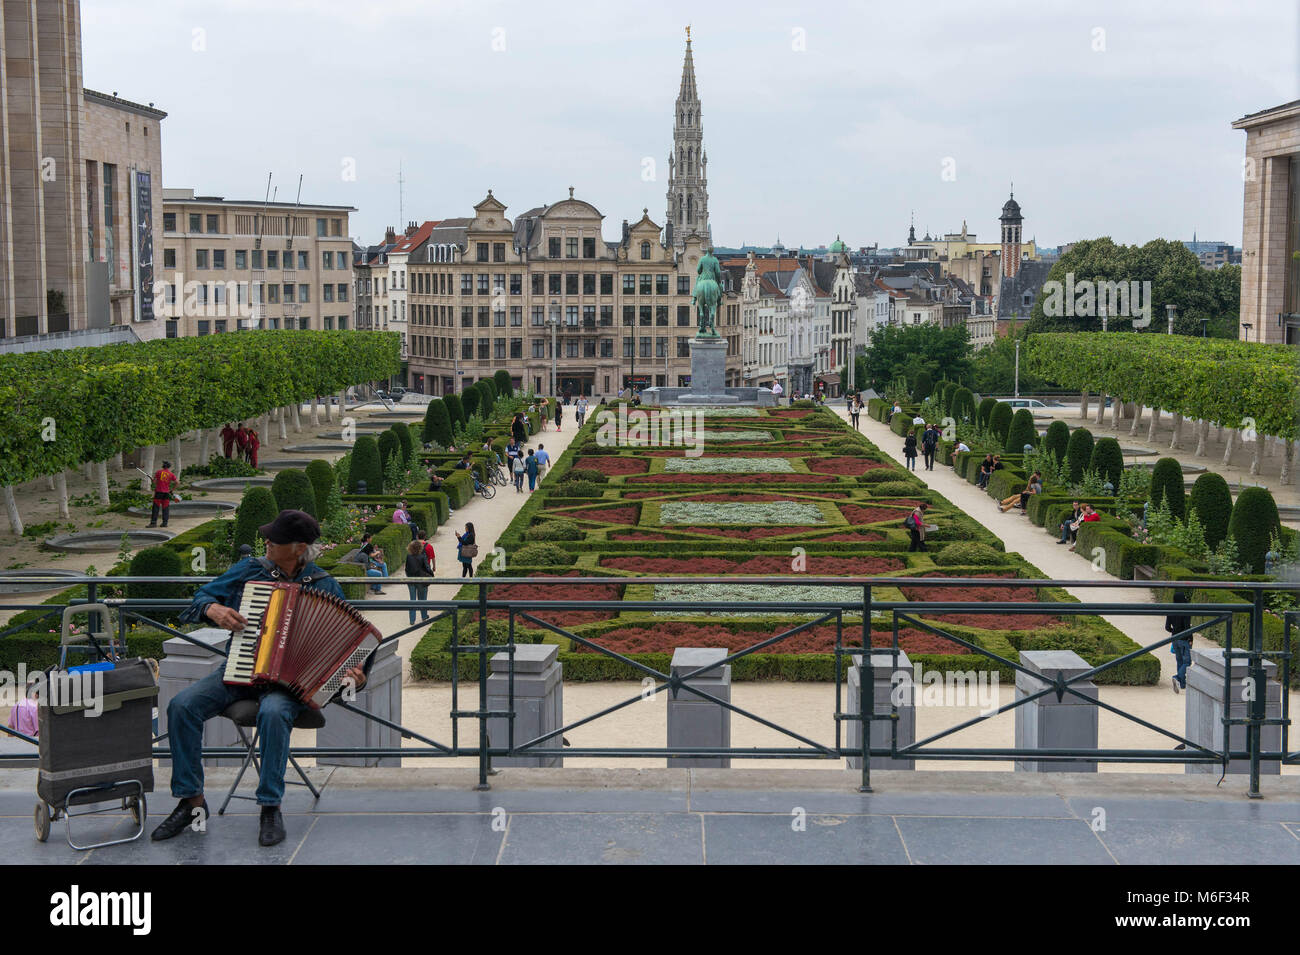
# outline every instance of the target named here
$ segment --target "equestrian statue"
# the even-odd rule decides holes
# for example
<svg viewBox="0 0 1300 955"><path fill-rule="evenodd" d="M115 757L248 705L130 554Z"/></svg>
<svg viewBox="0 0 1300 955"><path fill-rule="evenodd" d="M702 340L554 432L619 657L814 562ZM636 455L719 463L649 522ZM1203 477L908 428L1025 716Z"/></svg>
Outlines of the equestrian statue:
<svg viewBox="0 0 1300 955"><path fill-rule="evenodd" d="M716 329L717 307L722 295L722 276L720 263L709 249L702 257L697 267L697 280L692 294L692 298L697 308L697 338L718 338Z"/></svg>

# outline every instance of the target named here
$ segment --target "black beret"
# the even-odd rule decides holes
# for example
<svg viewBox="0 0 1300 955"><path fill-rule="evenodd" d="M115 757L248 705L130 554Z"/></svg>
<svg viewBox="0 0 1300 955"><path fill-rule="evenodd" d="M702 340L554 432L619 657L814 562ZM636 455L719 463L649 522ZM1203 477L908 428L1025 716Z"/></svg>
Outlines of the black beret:
<svg viewBox="0 0 1300 955"><path fill-rule="evenodd" d="M321 532L318 522L310 515L300 510L282 510L273 522L260 526L259 531L264 538L271 543L284 544L297 542L314 543L320 536Z"/></svg>

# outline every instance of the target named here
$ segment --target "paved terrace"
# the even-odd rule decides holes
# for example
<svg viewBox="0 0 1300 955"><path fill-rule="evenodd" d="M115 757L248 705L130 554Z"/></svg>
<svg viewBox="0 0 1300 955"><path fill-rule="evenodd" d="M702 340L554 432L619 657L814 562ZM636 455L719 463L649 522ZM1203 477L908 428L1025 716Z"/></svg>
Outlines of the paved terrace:
<svg viewBox="0 0 1300 955"><path fill-rule="evenodd" d="M491 791L475 792L473 770L422 768L309 770L325 787L315 806L306 790L292 786L284 804L288 839L269 850L256 846L257 810L251 802L234 802L225 817L212 817L206 833L186 833L166 843L139 842L76 853L64 843L62 820L43 845L32 834L35 770L0 771L0 843L10 864L638 864L1203 864L1300 864L1300 779L1272 777L1265 800L1246 799L1244 776L1231 776L1216 787L1217 775L1160 776L1138 775L873 772L873 794L857 793L857 774L834 770L662 769L505 769L492 778ZM131 830L127 816L74 819L80 841ZM149 830L173 807L163 769L150 805ZM208 770L208 804L231 781L233 770Z"/></svg>

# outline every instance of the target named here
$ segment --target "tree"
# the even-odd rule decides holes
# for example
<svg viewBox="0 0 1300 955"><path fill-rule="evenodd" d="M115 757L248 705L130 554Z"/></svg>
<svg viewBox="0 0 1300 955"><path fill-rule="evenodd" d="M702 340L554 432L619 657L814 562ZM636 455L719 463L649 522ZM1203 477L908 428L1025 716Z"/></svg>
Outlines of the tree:
<svg viewBox="0 0 1300 955"><path fill-rule="evenodd" d="M311 480L303 470L287 469L279 472L273 480L271 491L279 511L288 510L301 510L319 519L315 492Z"/></svg>
<svg viewBox="0 0 1300 955"><path fill-rule="evenodd" d="M973 355L971 376L972 386L977 393L994 396L1014 394L1016 380L1016 358L1015 339L1011 337L1000 337ZM1037 391L1045 386L1047 382L1027 371L1023 353L1021 357L1019 384L1022 393Z"/></svg>
<svg viewBox="0 0 1300 955"><path fill-rule="evenodd" d="M386 472L390 460L401 455L401 447L400 442L395 432L390 428L379 434L377 443L379 454L381 470Z"/></svg>
<svg viewBox="0 0 1300 955"><path fill-rule="evenodd" d="M412 461L415 451L415 443L410 428L406 422L399 421L390 426L400 444L403 466Z"/></svg>
<svg viewBox="0 0 1300 955"><path fill-rule="evenodd" d="M1091 460L1094 448L1094 437L1087 428L1078 428L1070 434L1066 454L1066 461L1068 465L1070 481L1072 485L1080 483L1085 470L1091 466Z"/></svg>
<svg viewBox="0 0 1300 955"><path fill-rule="evenodd" d="M954 390L951 402L951 416L958 422L974 422L976 408L973 394L968 388L960 387Z"/></svg>
<svg viewBox="0 0 1300 955"><path fill-rule="evenodd" d="M495 392L490 378L485 378L477 382L475 386L480 393L479 415L486 421L491 413L492 408L495 403Z"/></svg>
<svg viewBox="0 0 1300 955"><path fill-rule="evenodd" d="M323 521L330 517L329 508L329 503L334 482L334 470L328 461L317 459L308 463L305 472L312 485L317 509L315 515L319 521Z"/></svg>
<svg viewBox="0 0 1300 955"><path fill-rule="evenodd" d="M913 400L919 404L925 400L931 393L933 389L933 381L929 372L923 369L917 373L913 383L912 396Z"/></svg>
<svg viewBox="0 0 1300 955"><path fill-rule="evenodd" d="M1055 454L1058 463L1064 463L1067 457L1070 437L1069 427L1064 421L1055 420L1048 427L1043 439L1043 447L1046 452Z"/></svg>
<svg viewBox="0 0 1300 955"><path fill-rule="evenodd" d="M1252 486L1241 489L1233 507L1229 524L1229 534L1234 539L1242 566L1255 575L1265 573L1265 556L1269 549L1271 539L1274 535L1281 536L1281 528L1277 506L1271 494L1266 488Z"/></svg>
<svg viewBox="0 0 1300 955"><path fill-rule="evenodd" d="M365 483L365 494L383 494L383 470L380 459L379 444L373 436L365 435L357 438L352 450L348 478L348 488L351 493L360 493L359 484Z"/></svg>
<svg viewBox="0 0 1300 955"><path fill-rule="evenodd" d="M1233 503L1229 487L1225 479L1219 474L1207 471L1201 474L1194 483L1190 495L1190 505L1203 527L1207 545L1213 552L1228 535Z"/></svg>
<svg viewBox="0 0 1300 955"><path fill-rule="evenodd" d="M234 532L232 539L233 546L236 550L243 545L255 546L260 527L273 521L279 512L275 498L269 488L255 486L247 489L244 493L236 512Z"/></svg>
<svg viewBox="0 0 1300 955"><path fill-rule="evenodd" d="M423 443L435 442L444 448L450 446L453 442L451 422L447 407L443 399L435 398L429 403L424 420L422 436Z"/></svg>
<svg viewBox="0 0 1300 955"><path fill-rule="evenodd" d="M970 367L970 348L968 332L964 323L945 328L928 324L921 325L885 327L874 333L859 368L858 384L865 386L869 382L878 392L896 378L907 376L912 369L914 379L923 368L933 377L944 375L951 379L962 380L968 375Z"/></svg>
<svg viewBox="0 0 1300 955"><path fill-rule="evenodd" d="M1026 408L1015 410L1004 445L1008 454L1021 454L1026 446L1037 446L1039 437L1033 418L1033 412Z"/></svg>
<svg viewBox="0 0 1300 955"><path fill-rule="evenodd" d="M1009 453L1013 450L1006 444L1013 416L1013 410L1007 402L997 402L990 415L990 430L993 434L1002 444L1005 451ZM1015 449L1019 453L1019 447Z"/></svg>
<svg viewBox="0 0 1300 955"><path fill-rule="evenodd" d="M990 428L990 418L994 409L998 403L994 397L989 396L982 399L977 410L977 427L986 430Z"/></svg>
<svg viewBox="0 0 1300 955"><path fill-rule="evenodd" d="M1162 501L1167 501L1171 514L1180 521L1185 520L1186 515L1184 478L1181 464L1174 458L1167 457L1159 459L1153 469L1149 502L1152 510L1159 508Z"/></svg>
<svg viewBox="0 0 1300 955"><path fill-rule="evenodd" d="M479 413L479 409L481 404L481 391L475 384L463 390L460 394L460 399L466 419Z"/></svg>
<svg viewBox="0 0 1300 955"><path fill-rule="evenodd" d="M1096 442L1091 456L1090 467L1112 485L1112 489L1118 489L1123 466L1123 457L1121 448L1117 440L1111 437L1104 437Z"/></svg>
<svg viewBox="0 0 1300 955"><path fill-rule="evenodd" d="M497 393L499 397L509 398L513 396L513 383L509 372L505 369L500 369L495 372L493 376L496 387Z"/></svg>

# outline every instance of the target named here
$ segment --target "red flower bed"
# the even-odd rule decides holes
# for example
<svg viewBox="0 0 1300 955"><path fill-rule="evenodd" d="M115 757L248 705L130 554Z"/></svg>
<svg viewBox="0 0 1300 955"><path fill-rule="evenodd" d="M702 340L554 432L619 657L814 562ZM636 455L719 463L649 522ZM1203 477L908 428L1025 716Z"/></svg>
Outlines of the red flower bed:
<svg viewBox="0 0 1300 955"><path fill-rule="evenodd" d="M649 461L644 458L637 458L610 455L608 456L586 456L578 458L574 465L574 469L586 469L595 470L607 476L619 476L635 474L642 474L649 468Z"/></svg>
<svg viewBox="0 0 1300 955"><path fill-rule="evenodd" d="M621 586L617 584L607 585L575 585L561 586L522 583L495 586L489 589L489 600L509 600L524 604L522 608L540 619L562 627L611 619L617 615L617 611L550 610L535 602L570 600L616 600L621 598ZM508 611L504 609L489 610L489 619L508 619ZM529 577L572 577L583 576L577 571L571 571L562 575L534 574ZM533 625L524 621L525 626Z"/></svg>
<svg viewBox="0 0 1300 955"><path fill-rule="evenodd" d="M937 601L954 602L1033 602L1037 600L1035 588L1026 586L989 588L963 587L904 587L900 588L908 601L917 602ZM976 614L944 613L935 615L937 620L954 624L989 629L1003 629L1026 630L1060 626L1064 621L1060 617L1048 614ZM1015 574L999 572L995 573L982 573L977 576L1014 579ZM949 579L962 579L958 576L936 571L922 576Z"/></svg>
<svg viewBox="0 0 1300 955"><path fill-rule="evenodd" d="M600 646L621 653L671 652L679 647L721 647L731 652L742 650L788 630L789 625L768 632L749 630L734 631L720 624L696 624L684 622L662 622L652 628L640 627L618 628L592 640ZM776 643L760 652L793 654L808 653L832 653L835 646L835 628L828 624L802 631ZM958 644L924 631L900 628L899 641L901 649L911 654L965 654L967 650ZM860 631L855 627L845 627L841 646L860 646ZM872 647L892 647L892 634L872 632ZM573 652L599 652L574 643Z"/></svg>
<svg viewBox="0 0 1300 955"><path fill-rule="evenodd" d="M873 469L888 468L892 465L860 457L848 456L836 456L824 458L807 458L809 470L819 474L857 476Z"/></svg>
<svg viewBox="0 0 1300 955"><path fill-rule="evenodd" d="M636 475L629 478L627 483L644 484L692 484L751 483L756 479L770 484L783 483L819 483L822 479L817 474L785 473L740 474L736 473L657 473Z"/></svg>
<svg viewBox="0 0 1300 955"><path fill-rule="evenodd" d="M735 574L766 575L793 573L791 566L792 557L781 554L766 554L747 557L738 556L735 560L719 557L675 558L671 557L613 556L601 558L600 566L652 575L668 576L682 574L697 574L715 576ZM872 576L900 570L906 565L902 559L879 557L808 556L804 573L819 575Z"/></svg>
<svg viewBox="0 0 1300 955"><path fill-rule="evenodd" d="M878 523L884 521L894 521L900 524L907 516L907 510L903 508L890 508L873 506L869 507L860 505L850 504L840 506L840 511L849 522L856 525L864 525Z"/></svg>
<svg viewBox="0 0 1300 955"><path fill-rule="evenodd" d="M553 511L554 516L563 519L572 518L610 523L631 525L637 523L639 508L634 505L620 507L590 507L561 511Z"/></svg>

